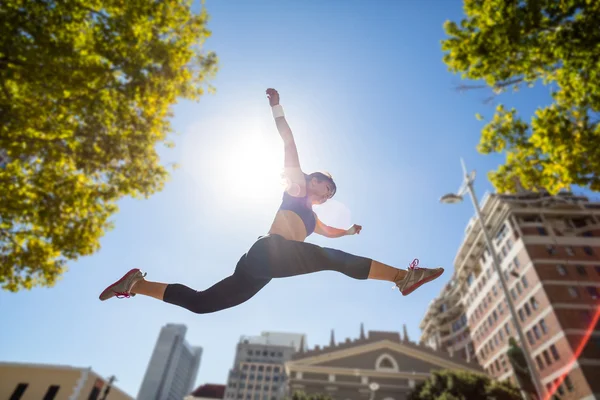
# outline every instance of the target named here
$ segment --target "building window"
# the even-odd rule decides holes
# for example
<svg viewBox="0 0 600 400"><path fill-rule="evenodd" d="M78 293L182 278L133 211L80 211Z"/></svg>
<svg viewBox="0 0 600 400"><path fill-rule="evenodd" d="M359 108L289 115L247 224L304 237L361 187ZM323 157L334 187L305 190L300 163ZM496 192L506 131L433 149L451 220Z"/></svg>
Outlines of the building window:
<svg viewBox="0 0 600 400"><path fill-rule="evenodd" d="M587 286L586 288L588 292L588 293L592 298L593 299L598 299L598 292L596 287L591 286Z"/></svg>
<svg viewBox="0 0 600 400"><path fill-rule="evenodd" d="M577 288L573 287L568 287L568 291L571 297L573 298L577 298L579 296L578 293Z"/></svg>
<svg viewBox="0 0 600 400"><path fill-rule="evenodd" d="M530 299L530 303L533 309L536 310L538 309L539 305L535 298L535 297L532 296Z"/></svg>
<svg viewBox="0 0 600 400"><path fill-rule="evenodd" d="M534 341L531 331L527 331L526 334L528 340L530 345L533 345L534 343Z"/></svg>
<svg viewBox="0 0 600 400"><path fill-rule="evenodd" d="M49 387L44 397L43 396L43 400L51 400L55 399L56 396L60 388L61 387L57 385L53 385Z"/></svg>
<svg viewBox="0 0 600 400"><path fill-rule="evenodd" d="M524 308L527 318L528 317L531 315L531 311L528 303L525 303Z"/></svg>
<svg viewBox="0 0 600 400"><path fill-rule="evenodd" d="M540 334L538 326L537 325L533 327L533 331L534 337L537 339L535 340L539 340L541 335Z"/></svg>
<svg viewBox="0 0 600 400"><path fill-rule="evenodd" d="M381 354L376 361L375 365L375 369L378 370L394 371L398 371L398 366L395 360L390 355L386 354Z"/></svg>
<svg viewBox="0 0 600 400"><path fill-rule="evenodd" d="M506 245L509 250L512 248L513 244L512 240L509 237L506 242Z"/></svg>
<svg viewBox="0 0 600 400"><path fill-rule="evenodd" d="M556 250L554 246L550 245L547 245L546 248L547 252L549 255L553 255L556 254Z"/></svg>
<svg viewBox="0 0 600 400"><path fill-rule="evenodd" d="M554 359L555 359L557 362L560 358L559 354L554 344L550 346L550 350Z"/></svg>
<svg viewBox="0 0 600 400"><path fill-rule="evenodd" d="M498 311L501 316L503 313L503 305L504 304L500 303L498 305Z"/></svg>
<svg viewBox="0 0 600 400"><path fill-rule="evenodd" d="M548 331L548 329L544 319L541 319L539 323L540 326L543 333L544 334L546 334Z"/></svg>
<svg viewBox="0 0 600 400"><path fill-rule="evenodd" d="M520 263L518 257L515 257L513 260L513 262L515 266L515 268L519 269L518 268L520 267Z"/></svg>
<svg viewBox="0 0 600 400"><path fill-rule="evenodd" d="M516 300L517 297L515 289L513 287L510 292L513 299L514 300Z"/></svg>
<svg viewBox="0 0 600 400"><path fill-rule="evenodd" d="M523 285L524 288L528 288L528 282L525 276L522 276L521 281Z"/></svg>
<svg viewBox="0 0 600 400"><path fill-rule="evenodd" d="M584 246L583 249L586 254L593 257L594 253L592 248L588 246Z"/></svg>
<svg viewBox="0 0 600 400"><path fill-rule="evenodd" d="M567 274L567 271L564 266L565 265L559 264L556 266L557 272L558 270L559 275L564 276L568 275Z"/></svg>
<svg viewBox="0 0 600 400"><path fill-rule="evenodd" d="M467 278L467 283L469 287L472 283L473 283L474 279L473 273L470 273L468 277Z"/></svg>
<svg viewBox="0 0 600 400"><path fill-rule="evenodd" d="M520 295L522 294L522 287L520 282L517 282L516 284L516 288L519 296Z"/></svg>
<svg viewBox="0 0 600 400"><path fill-rule="evenodd" d="M518 314L521 321L522 322L524 322L525 316L524 318L523 309L519 309Z"/></svg>
<svg viewBox="0 0 600 400"><path fill-rule="evenodd" d="M574 390L574 387L571 380L569 376L567 374L564 379L565 386L566 386L568 391L571 392Z"/></svg>
<svg viewBox="0 0 600 400"><path fill-rule="evenodd" d="M20 400L28 387L28 383L19 383L16 387L12 394L10 398L10 400Z"/></svg>
<svg viewBox="0 0 600 400"><path fill-rule="evenodd" d="M508 322L505 325L505 330L507 335L510 335L510 330Z"/></svg>
<svg viewBox="0 0 600 400"><path fill-rule="evenodd" d="M576 269L579 275L583 276L587 276L587 273L584 267L585 266L580 265L576 265Z"/></svg>
<svg viewBox="0 0 600 400"><path fill-rule="evenodd" d="M504 334L502 330L499 330L499 336L501 341L504 341Z"/></svg>
<svg viewBox="0 0 600 400"><path fill-rule="evenodd" d="M575 254L575 253L572 247L568 246L565 249L568 256L574 256Z"/></svg>
<svg viewBox="0 0 600 400"><path fill-rule="evenodd" d="M537 228L539 235L543 236L547 236L547 232L545 228L541 227L537 227Z"/></svg>
<svg viewBox="0 0 600 400"><path fill-rule="evenodd" d="M564 390L561 383L560 385L557 378L556 380L555 378L554 383L556 385L558 394L561 396L563 396L565 392L564 391Z"/></svg>
<svg viewBox="0 0 600 400"><path fill-rule="evenodd" d="M547 350L544 350L542 354L543 354L546 365L551 365L552 363L551 359L550 358L549 354Z"/></svg>
<svg viewBox="0 0 600 400"><path fill-rule="evenodd" d="M540 356L538 356L540 355L536 356L536 359L535 357L538 367L538 368L540 371L544 369L544 365L542 361Z"/></svg>

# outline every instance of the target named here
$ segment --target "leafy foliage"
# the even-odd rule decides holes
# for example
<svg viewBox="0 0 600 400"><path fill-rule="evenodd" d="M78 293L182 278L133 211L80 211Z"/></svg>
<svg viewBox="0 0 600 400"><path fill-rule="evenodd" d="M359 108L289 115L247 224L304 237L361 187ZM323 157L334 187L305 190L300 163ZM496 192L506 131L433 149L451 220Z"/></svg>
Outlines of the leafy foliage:
<svg viewBox="0 0 600 400"><path fill-rule="evenodd" d="M470 373L465 371L451 370L445 370L441 371L433 371L429 379L417 385L407 398L410 400L467 400L474 399L517 400L521 399L519 390L511 385L507 382L498 382L485 375Z"/></svg>
<svg viewBox="0 0 600 400"><path fill-rule="evenodd" d="M52 286L65 270L67 261L93 253L99 249L99 239L111 225L109 218L117 209L116 202L124 196L147 197L161 189L168 175L167 167L161 165L156 149L157 144L173 145L169 142L171 107L178 98L197 100L207 89L205 83L216 71L216 54L202 52L203 43L210 33L206 27L208 16L205 10L195 14L191 9L191 1L115 0L3 0L0 5L0 147L5 163L0 172L0 287L10 291L37 286Z"/></svg>
<svg viewBox="0 0 600 400"><path fill-rule="evenodd" d="M311 395L309 395L302 391L298 391L294 392L290 400L331 400L333 399L329 396L321 394Z"/></svg>
<svg viewBox="0 0 600 400"><path fill-rule="evenodd" d="M585 186L600 192L600 28L600 2L587 0L464 0L466 18L458 24L448 21L444 25L448 38L442 41L444 61L452 72L460 73L463 79L481 80L497 93L532 85L539 80L552 90L552 104L539 108L529 123L519 117L516 110L499 105L494 116L483 129L479 149L481 153L506 152L506 162L489 175L499 192L515 192L517 179L525 189L533 190L544 189L554 194L573 185Z"/></svg>

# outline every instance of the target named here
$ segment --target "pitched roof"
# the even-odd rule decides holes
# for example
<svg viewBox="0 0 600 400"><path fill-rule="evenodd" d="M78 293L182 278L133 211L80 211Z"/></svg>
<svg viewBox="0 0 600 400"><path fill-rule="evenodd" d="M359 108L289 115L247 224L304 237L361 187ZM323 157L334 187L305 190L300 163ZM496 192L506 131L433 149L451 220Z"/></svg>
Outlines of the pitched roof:
<svg viewBox="0 0 600 400"><path fill-rule="evenodd" d="M225 385L217 384L204 384L195 389L191 394L192 396L197 397L217 399L223 399L225 392Z"/></svg>
<svg viewBox="0 0 600 400"><path fill-rule="evenodd" d="M454 357L443 351L438 351L424 345L402 340L398 332L374 331L369 331L367 337L364 339L345 340L347 341L333 346L326 346L321 349L318 345L313 349L308 351L295 353L292 357L292 362L303 360L313 357L324 355L370 344L384 341L388 341L405 347L409 350L417 351L426 356L432 356L464 367L468 369L484 372L480 365L474 360L468 362L460 357Z"/></svg>

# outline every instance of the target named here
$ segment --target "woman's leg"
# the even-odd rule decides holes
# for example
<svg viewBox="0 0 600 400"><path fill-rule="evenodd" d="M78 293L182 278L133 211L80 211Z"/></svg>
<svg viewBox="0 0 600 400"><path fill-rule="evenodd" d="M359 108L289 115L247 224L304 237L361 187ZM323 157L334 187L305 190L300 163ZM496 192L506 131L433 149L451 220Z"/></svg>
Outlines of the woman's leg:
<svg viewBox="0 0 600 400"><path fill-rule="evenodd" d="M248 266L254 276L267 276L271 278L278 278L299 275L327 270L337 271L356 279L373 279L394 282L403 294L407 295L425 283L434 280L444 272L443 268L430 269L417 267L418 262L411 264L408 270L398 269L371 259L350 254L339 250L317 246L309 243L287 240L280 236L275 235L263 238L256 242L247 254Z"/></svg>
<svg viewBox="0 0 600 400"><path fill-rule="evenodd" d="M369 271L368 279L389 281L392 282L396 282L402 280L406 276L407 272L406 270L398 269L394 267L372 260Z"/></svg>
<svg viewBox="0 0 600 400"><path fill-rule="evenodd" d="M270 280L251 277L246 275L242 272L236 271L235 273L203 291L196 291L184 285L178 284L170 284L165 287L163 299L165 302L183 307L194 313L202 314L211 313L233 307L243 303L250 299L264 287Z"/></svg>
<svg viewBox="0 0 600 400"><path fill-rule="evenodd" d="M408 272L368 258L358 256L334 249L321 247L310 243L287 240L279 236L266 236L257 242L248 252L248 266L254 275L274 278L287 277L327 270L337 271L356 279L371 279L395 282L403 279Z"/></svg>
<svg viewBox="0 0 600 400"><path fill-rule="evenodd" d="M130 271L122 278L104 290L100 296L100 300L106 300L112 297L129 296L139 294L155 298L171 304L177 305L199 314L210 313L233 307L247 301L257 293L269 282L271 278L256 277L246 273L246 256L244 255L238 263L234 274L217 283L204 291L197 291L180 284L168 284L143 280L145 275L136 269Z"/></svg>

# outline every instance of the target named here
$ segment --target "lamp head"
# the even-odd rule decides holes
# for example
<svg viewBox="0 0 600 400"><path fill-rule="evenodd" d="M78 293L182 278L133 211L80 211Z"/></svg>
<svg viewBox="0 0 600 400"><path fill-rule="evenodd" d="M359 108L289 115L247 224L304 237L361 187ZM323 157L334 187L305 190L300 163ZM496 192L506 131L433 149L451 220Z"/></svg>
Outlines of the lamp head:
<svg viewBox="0 0 600 400"><path fill-rule="evenodd" d="M455 193L451 193L445 195L440 198L440 202L446 204L455 204L460 202L464 199L461 195L453 194Z"/></svg>

